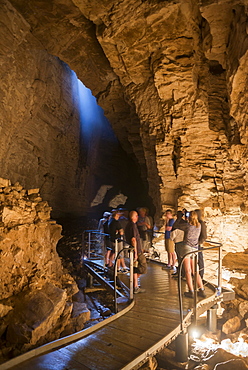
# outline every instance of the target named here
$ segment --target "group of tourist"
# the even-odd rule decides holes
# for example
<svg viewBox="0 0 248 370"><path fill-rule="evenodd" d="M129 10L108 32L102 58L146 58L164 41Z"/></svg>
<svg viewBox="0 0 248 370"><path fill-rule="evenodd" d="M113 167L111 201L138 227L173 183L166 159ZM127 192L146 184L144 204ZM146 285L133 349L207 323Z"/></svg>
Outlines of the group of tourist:
<svg viewBox="0 0 248 370"><path fill-rule="evenodd" d="M130 269L126 266L124 256L123 247L131 245L134 249L134 293L139 293L145 291L139 287L139 275L146 272L146 256L149 255L149 250L152 245L153 229L153 221L150 216L147 208L142 207L128 213L128 209L122 208L114 209L110 212L104 212L103 217L99 222L98 230L105 234L104 241L106 250L105 261L106 268L112 268L116 254L118 254L117 265L117 269L118 273L127 273ZM177 212L175 219L172 212L169 208L165 213L164 217L165 223L165 246L168 256L168 264L162 268L174 270L173 276L177 278L178 274L176 263L179 265L185 255L183 262L183 273L188 286L188 291L183 294L187 297L193 298L194 294L192 276L194 272L193 254L187 254L198 250L198 260L199 268L196 275L199 288L198 295L205 298L203 283L204 266L203 255L201 251L201 244L205 241L207 236L205 223L202 219L200 210L197 210L189 212L185 209Z"/></svg>
<svg viewBox="0 0 248 370"><path fill-rule="evenodd" d="M123 208L114 209L110 212L104 212L103 217L99 222L98 226L98 230L106 234L104 239L106 251L105 260L105 266L111 269L116 255L119 251L117 262L117 269L118 273L127 273L129 270L125 263L123 247L131 245L134 249L134 293L137 294L145 291L139 286L139 275L146 272L146 259L143 252L148 251L151 244L152 236L153 222L152 218L148 216L148 208L137 208L137 211L131 211L129 214L127 209Z"/></svg>
<svg viewBox="0 0 248 370"><path fill-rule="evenodd" d="M189 254L198 250L198 262L199 268L196 272L197 283L199 288L198 295L205 298L205 294L202 280L204 272L204 266L203 255L201 251L201 244L207 239L206 223L201 219L201 210L195 210L187 213L186 209L177 212L176 220L173 218L172 211L168 209L165 213L165 246L168 256L168 263L164 268L174 270L174 275L177 276L178 274L176 267L176 260L180 263L185 255L186 256L183 261L183 272L185 276L189 291L184 293L185 297L194 298L194 293L192 277L194 273L194 267L193 258L194 254Z"/></svg>

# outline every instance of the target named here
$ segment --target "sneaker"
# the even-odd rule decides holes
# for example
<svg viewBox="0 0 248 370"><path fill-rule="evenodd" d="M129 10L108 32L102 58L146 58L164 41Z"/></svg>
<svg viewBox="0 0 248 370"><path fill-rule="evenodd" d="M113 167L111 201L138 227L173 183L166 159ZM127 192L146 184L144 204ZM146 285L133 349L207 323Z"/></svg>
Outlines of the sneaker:
<svg viewBox="0 0 248 370"><path fill-rule="evenodd" d="M138 287L134 288L134 294L143 293L145 293L145 289L139 288L141 287Z"/></svg>
<svg viewBox="0 0 248 370"><path fill-rule="evenodd" d="M162 268L162 270L167 270L171 268L171 265L164 265Z"/></svg>
<svg viewBox="0 0 248 370"><path fill-rule="evenodd" d="M206 294L204 290L200 289L197 293L198 296L204 298L206 298Z"/></svg>
<svg viewBox="0 0 248 370"><path fill-rule="evenodd" d="M184 292L184 296L190 298L194 298L194 293L191 291L187 292Z"/></svg>
<svg viewBox="0 0 248 370"><path fill-rule="evenodd" d="M176 266L171 266L171 270L175 271L173 272L176 273L177 271L177 270Z"/></svg>
<svg viewBox="0 0 248 370"><path fill-rule="evenodd" d="M128 273L130 271L128 269L124 268L122 268L121 271L123 273Z"/></svg>

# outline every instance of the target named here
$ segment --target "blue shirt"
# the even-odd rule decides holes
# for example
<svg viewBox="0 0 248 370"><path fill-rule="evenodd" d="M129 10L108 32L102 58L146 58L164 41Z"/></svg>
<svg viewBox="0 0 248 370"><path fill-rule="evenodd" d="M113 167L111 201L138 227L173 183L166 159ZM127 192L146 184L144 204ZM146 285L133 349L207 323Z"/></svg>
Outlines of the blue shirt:
<svg viewBox="0 0 248 370"><path fill-rule="evenodd" d="M173 218L171 219L169 219L166 225L166 227L168 226L172 227L175 221ZM170 237L170 235L171 231L167 231L166 229L165 234L165 239L169 239Z"/></svg>

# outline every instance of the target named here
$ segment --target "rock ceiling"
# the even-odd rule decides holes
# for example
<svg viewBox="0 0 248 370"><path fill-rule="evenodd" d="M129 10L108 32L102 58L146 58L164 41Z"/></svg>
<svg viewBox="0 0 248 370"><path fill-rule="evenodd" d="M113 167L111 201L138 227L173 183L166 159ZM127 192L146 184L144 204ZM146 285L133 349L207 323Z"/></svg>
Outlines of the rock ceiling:
<svg viewBox="0 0 248 370"><path fill-rule="evenodd" d="M170 1L148 0L101 1L85 0L66 0L42 1L10 0L11 4L25 20L24 31L26 41L30 34L44 49L68 64L98 99L113 127L124 149L136 157L144 177L148 180L149 188L158 212L162 208L181 206L217 209L222 213L247 213L247 106L246 102L247 86L247 1L181 0ZM15 33L15 22L12 18L9 27Z"/></svg>

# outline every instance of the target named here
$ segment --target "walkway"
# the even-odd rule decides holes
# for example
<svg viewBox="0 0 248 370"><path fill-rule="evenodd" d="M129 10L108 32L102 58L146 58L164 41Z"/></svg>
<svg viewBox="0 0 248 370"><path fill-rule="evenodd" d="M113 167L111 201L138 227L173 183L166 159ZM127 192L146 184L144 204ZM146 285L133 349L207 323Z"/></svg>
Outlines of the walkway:
<svg viewBox="0 0 248 370"><path fill-rule="evenodd" d="M180 332L179 323L179 308L177 290L177 280L171 277L170 272L163 271L160 264L150 262L148 265L148 270L147 274L141 277L141 286L146 289L146 293L140 293L135 296L135 305L130 311L93 333L82 339L58 349L31 359L12 368L17 370L73 370L105 370L132 369L148 357L173 339ZM184 298L184 305L185 313L193 304L193 300L188 298ZM206 288L207 295L213 297L214 292L208 288Z"/></svg>

